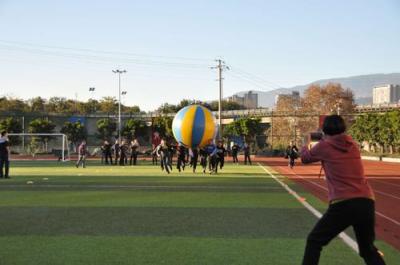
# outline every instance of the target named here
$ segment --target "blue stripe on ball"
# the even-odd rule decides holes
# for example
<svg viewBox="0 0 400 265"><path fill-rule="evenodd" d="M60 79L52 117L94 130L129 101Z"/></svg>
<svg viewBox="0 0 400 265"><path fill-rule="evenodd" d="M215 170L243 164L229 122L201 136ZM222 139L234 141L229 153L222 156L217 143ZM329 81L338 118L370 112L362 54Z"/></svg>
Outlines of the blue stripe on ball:
<svg viewBox="0 0 400 265"><path fill-rule="evenodd" d="M205 114L202 108L198 107L196 109L194 124L196 124L196 126L193 126L192 137L192 145L193 147L197 147L200 144L203 137L204 132L205 128Z"/></svg>

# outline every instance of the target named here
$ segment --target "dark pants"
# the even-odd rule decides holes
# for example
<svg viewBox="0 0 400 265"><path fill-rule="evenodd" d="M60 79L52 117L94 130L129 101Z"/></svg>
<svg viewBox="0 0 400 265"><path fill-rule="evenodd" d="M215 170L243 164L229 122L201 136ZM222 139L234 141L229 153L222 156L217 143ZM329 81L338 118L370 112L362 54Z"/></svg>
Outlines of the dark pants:
<svg viewBox="0 0 400 265"><path fill-rule="evenodd" d="M178 155L177 160L177 168L180 173L182 168L184 171L185 167L185 158L184 154L182 157L182 155Z"/></svg>
<svg viewBox="0 0 400 265"><path fill-rule="evenodd" d="M191 165L193 169L193 173L196 172L197 162L198 158L199 160L199 155L193 155L190 160L190 165Z"/></svg>
<svg viewBox="0 0 400 265"><path fill-rule="evenodd" d="M211 155L213 156L209 156L209 162L208 160L209 165L209 169L210 173L215 172L216 174L217 170L217 159L216 155Z"/></svg>
<svg viewBox="0 0 400 265"><path fill-rule="evenodd" d="M244 157L244 163L247 165L248 162L251 166L252 163L250 158L250 154L246 154L245 152Z"/></svg>
<svg viewBox="0 0 400 265"><path fill-rule="evenodd" d="M9 160L8 156L0 156L0 178L8 178L9 176ZM3 173L3 169L4 167L4 171Z"/></svg>
<svg viewBox="0 0 400 265"><path fill-rule="evenodd" d="M327 211L315 226L308 236L302 265L317 265L319 262L321 250L326 245L341 232L350 226L353 227L359 248L359 254L364 260L366 265L386 265L373 243L375 239L375 233L374 229L375 221L375 205L373 200L365 198L357 198L335 203L330 205Z"/></svg>
<svg viewBox="0 0 400 265"><path fill-rule="evenodd" d="M203 173L205 173L207 168L207 164L208 158L207 156L201 156L200 163L203 169Z"/></svg>
<svg viewBox="0 0 400 265"><path fill-rule="evenodd" d="M238 158L238 157L237 154L238 156L237 152L232 152L233 163L239 163Z"/></svg>
<svg viewBox="0 0 400 265"><path fill-rule="evenodd" d="M131 164L135 165L137 164L137 160L138 154L136 151L132 151L130 158L130 165L133 165Z"/></svg>
<svg viewBox="0 0 400 265"><path fill-rule="evenodd" d="M113 164L112 157L111 153L106 153L105 156L105 164L109 164L109 160L111 164Z"/></svg>
<svg viewBox="0 0 400 265"><path fill-rule="evenodd" d="M219 155L217 162L217 168L218 166L221 170L224 166L224 157L220 157Z"/></svg>
<svg viewBox="0 0 400 265"><path fill-rule="evenodd" d="M127 156L125 154L121 154L120 158L119 159L119 165L122 166L126 165L127 161Z"/></svg>
<svg viewBox="0 0 400 265"><path fill-rule="evenodd" d="M289 167L293 168L295 164L295 158L294 157L290 157L289 155Z"/></svg>

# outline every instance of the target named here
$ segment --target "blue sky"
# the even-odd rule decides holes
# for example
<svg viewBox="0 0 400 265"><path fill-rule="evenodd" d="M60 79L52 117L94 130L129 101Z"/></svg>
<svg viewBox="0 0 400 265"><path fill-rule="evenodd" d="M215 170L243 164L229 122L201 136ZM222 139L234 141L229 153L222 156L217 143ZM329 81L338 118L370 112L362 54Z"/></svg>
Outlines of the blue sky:
<svg viewBox="0 0 400 265"><path fill-rule="evenodd" d="M210 69L216 58L222 57L232 70L225 73L224 94L229 95L242 90L270 90L281 86L286 87L308 83L317 79L376 73L400 72L400 1L392 0L313 1L309 0L297 1L230 1L226 0L178 1L40 1L0 0L0 94L24 98L60 96L85 100L90 97L117 96L117 77L110 71L119 67L128 71L122 78L122 88L128 92L123 101L127 104L139 105L143 110L152 110L164 102L176 103L183 98L193 98L205 100L216 99L218 94L215 70ZM95 95L90 95L87 89L92 86L96 87Z"/></svg>

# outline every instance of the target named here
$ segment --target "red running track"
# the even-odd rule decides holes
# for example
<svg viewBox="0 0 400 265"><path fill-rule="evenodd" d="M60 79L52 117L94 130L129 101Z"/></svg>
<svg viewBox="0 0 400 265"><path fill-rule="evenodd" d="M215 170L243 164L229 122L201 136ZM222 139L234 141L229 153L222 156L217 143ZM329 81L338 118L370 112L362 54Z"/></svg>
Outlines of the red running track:
<svg viewBox="0 0 400 265"><path fill-rule="evenodd" d="M363 161L365 169L366 176L375 193L376 201L376 230L378 238L383 240L400 250L400 164L374 161ZM286 176L302 186L307 190L324 201L328 203L327 188L323 173L321 179L319 176L321 165L319 164L303 165L298 161L293 169L288 168L288 161L282 158L267 158L261 160L266 164L281 174Z"/></svg>

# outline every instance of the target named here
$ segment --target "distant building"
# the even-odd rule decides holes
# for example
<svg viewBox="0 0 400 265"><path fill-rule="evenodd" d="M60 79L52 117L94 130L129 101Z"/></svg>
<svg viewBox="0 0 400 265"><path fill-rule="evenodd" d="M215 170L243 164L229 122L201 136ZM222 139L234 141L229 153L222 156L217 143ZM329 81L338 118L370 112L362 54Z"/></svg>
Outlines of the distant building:
<svg viewBox="0 0 400 265"><path fill-rule="evenodd" d="M385 85L377 86L373 88L373 104L382 104L395 103L399 102L400 98L400 85L388 84L390 85Z"/></svg>
<svg viewBox="0 0 400 265"><path fill-rule="evenodd" d="M234 95L228 98L227 100L233 102L235 102L243 106L248 109L253 109L258 108L258 94L251 91L248 92L242 96Z"/></svg>
<svg viewBox="0 0 400 265"><path fill-rule="evenodd" d="M277 104L279 100L292 100L294 102L299 102L300 98L300 93L297 91L292 91L292 93L290 94L278 94L275 98L275 105Z"/></svg>

